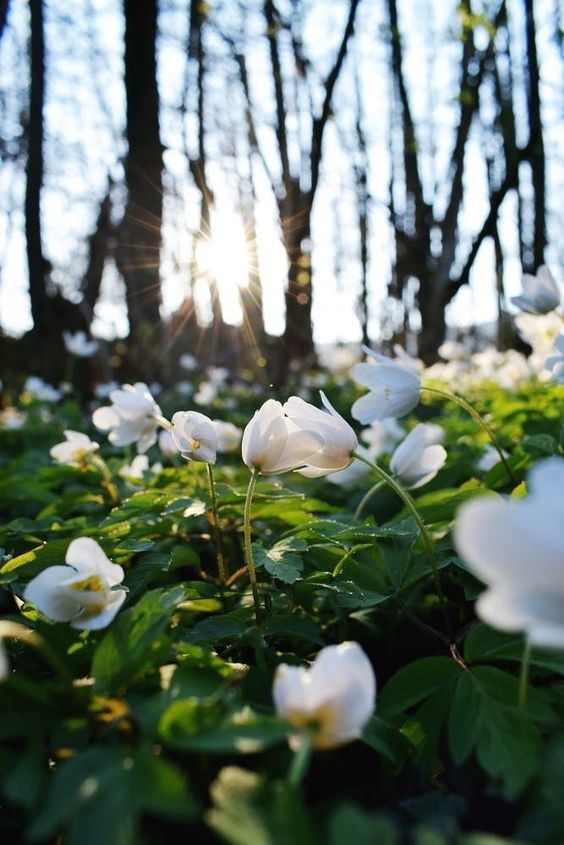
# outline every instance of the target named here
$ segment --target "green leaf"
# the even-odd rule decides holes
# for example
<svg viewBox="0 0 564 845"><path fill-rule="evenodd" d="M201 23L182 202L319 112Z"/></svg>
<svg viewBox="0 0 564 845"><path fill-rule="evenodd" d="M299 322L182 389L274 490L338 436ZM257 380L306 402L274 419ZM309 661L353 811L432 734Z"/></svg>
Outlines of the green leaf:
<svg viewBox="0 0 564 845"><path fill-rule="evenodd" d="M398 833L393 823L384 817L372 814L352 804L342 804L333 813L330 820L328 840L328 845L377 845L398 845L399 841Z"/></svg>
<svg viewBox="0 0 564 845"><path fill-rule="evenodd" d="M470 672L462 672L458 679L448 718L448 741L449 749L455 763L459 765L466 761L470 755L477 741L482 724L483 704L483 698Z"/></svg>
<svg viewBox="0 0 564 845"><path fill-rule="evenodd" d="M238 753L245 754L262 752L267 748L286 741L289 729L286 723L274 717L258 714L248 707L226 714L217 699L206 699L187 698L174 703L163 713L159 722L158 731L162 740L172 747L187 751L206 753Z"/></svg>
<svg viewBox="0 0 564 845"><path fill-rule="evenodd" d="M379 697L378 709L380 714L388 718L404 711L428 697L449 681L461 670L453 660L445 657L426 657L418 660L401 669L388 681Z"/></svg>
<svg viewBox="0 0 564 845"><path fill-rule="evenodd" d="M266 550L258 543L253 544L253 550L256 568L264 567L268 573L284 583L293 584L300 576L303 570L303 563L299 552L307 550L307 544L301 539L294 536L290 536L277 542L270 550Z"/></svg>
<svg viewBox="0 0 564 845"><path fill-rule="evenodd" d="M188 636L188 641L193 644L208 643L212 644L226 640L236 639L243 636L249 629L248 620L237 613L222 615L202 620L193 627Z"/></svg>
<svg viewBox="0 0 564 845"><path fill-rule="evenodd" d="M313 642L320 645L324 644L323 638L321 637L319 627L310 617L294 615L281 615L269 615L261 624L259 630L264 637L279 637L294 638Z"/></svg>

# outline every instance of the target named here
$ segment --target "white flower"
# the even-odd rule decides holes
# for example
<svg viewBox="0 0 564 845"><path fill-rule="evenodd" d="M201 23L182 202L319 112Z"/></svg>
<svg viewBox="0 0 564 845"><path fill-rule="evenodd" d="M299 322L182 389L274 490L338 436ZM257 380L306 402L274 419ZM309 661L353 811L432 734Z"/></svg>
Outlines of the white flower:
<svg viewBox="0 0 564 845"><path fill-rule="evenodd" d="M500 456L496 448L491 444L487 444L485 447L482 455L477 463L477 468L483 472L487 472L500 462ZM504 450L502 450L505 458L509 457L509 454Z"/></svg>
<svg viewBox="0 0 564 845"><path fill-rule="evenodd" d="M415 426L394 452L390 462L390 468L395 477L408 489L415 489L422 486L435 477L446 461L447 453L443 446L438 445L444 438L444 431L439 425L421 423Z"/></svg>
<svg viewBox="0 0 564 845"><path fill-rule="evenodd" d="M306 467L298 470L302 475L309 477L319 477L335 471L344 469L350 465L353 459L353 454L358 448L358 440L353 429L333 407L323 392L319 391L325 410L319 409L296 396L291 397L284 405L284 410L291 423L300 430L313 431L320 437L321 441L319 448L306 460Z"/></svg>
<svg viewBox="0 0 564 845"><path fill-rule="evenodd" d="M538 269L537 275L524 274L522 278L523 294L511 298L511 302L523 311L533 314L542 315L546 314L558 307L561 297L559 288L549 269L545 264Z"/></svg>
<svg viewBox="0 0 564 845"><path fill-rule="evenodd" d="M244 430L242 440L242 455L244 463L251 469L256 468L266 475L280 474L304 467L308 464L308 459L322 444L320 436L313 431L299 429L285 416L281 403L275 400L269 399L256 412Z"/></svg>
<svg viewBox="0 0 564 845"><path fill-rule="evenodd" d="M438 353L445 361L465 361L469 358L471 351L467 345L458 341L446 340L439 346Z"/></svg>
<svg viewBox="0 0 564 845"><path fill-rule="evenodd" d="M547 358L545 362L545 368L551 371L553 380L559 384L564 384L564 333L561 333L556 339L554 343L554 349L556 353Z"/></svg>
<svg viewBox="0 0 564 845"><path fill-rule="evenodd" d="M353 378L360 384L369 388L370 392L356 400L351 411L353 417L363 424L391 417L395 418L409 413L419 402L421 379L413 367L407 367L391 359L374 352L366 347L362 347L366 353L376 364L358 363L353 370Z"/></svg>
<svg viewBox="0 0 564 845"><path fill-rule="evenodd" d="M84 331L79 331L72 333L65 331L63 334L64 343L66 348L69 353L78 357L90 357L95 354L98 349L98 342L94 340L89 340Z"/></svg>
<svg viewBox="0 0 564 845"><path fill-rule="evenodd" d="M164 429L159 432L158 439L159 450L167 457L173 457L177 455L178 451L173 440L171 431L168 429Z"/></svg>
<svg viewBox="0 0 564 845"><path fill-rule="evenodd" d="M28 584L24 592L25 601L32 603L48 618L56 622L70 622L71 627L81 630L97 630L105 627L111 622L126 598L125 588L112 589L122 582L124 575L122 567L111 562L102 549L92 538L82 537L71 542L66 553L66 565L49 566Z"/></svg>
<svg viewBox="0 0 564 845"><path fill-rule="evenodd" d="M112 391L110 395L113 405L100 408L94 411L92 419L95 426L103 431L109 431L108 438L111 444L119 447L137 443L138 452L144 453L156 442L158 424L157 417L161 415L161 410L153 398L146 384L142 383L137 383L133 385L126 384L120 389Z"/></svg>
<svg viewBox="0 0 564 845"><path fill-rule="evenodd" d="M333 373L348 372L359 359L359 354L358 347L354 345L345 345L340 344L336 345L326 345L321 347L319 351L319 357L321 365Z"/></svg>
<svg viewBox="0 0 564 845"><path fill-rule="evenodd" d="M212 403L217 398L218 392L218 386L210 381L202 381L199 386L198 389L194 395L194 401L201 406L206 406Z"/></svg>
<svg viewBox="0 0 564 845"><path fill-rule="evenodd" d="M25 425L26 419L26 415L22 412L11 406L8 406L0 411L0 427L12 430L19 430Z"/></svg>
<svg viewBox="0 0 564 845"><path fill-rule="evenodd" d="M180 366L184 369L188 371L194 370L198 366L198 362L196 358L192 354L185 353L180 356L179 361Z"/></svg>
<svg viewBox="0 0 564 845"><path fill-rule="evenodd" d="M185 459L203 462L214 465L216 458L218 435L213 422L205 415L195 411L177 412L173 415L171 434L175 445Z"/></svg>
<svg viewBox="0 0 564 845"><path fill-rule="evenodd" d="M543 460L530 471L528 481L529 496L524 499L483 498L466 503L458 511L454 532L456 547L470 568L488 587L476 602L477 615L493 627L508 631L524 631L532 644L544 647L564 648L564 459L554 457Z"/></svg>
<svg viewBox="0 0 564 845"><path fill-rule="evenodd" d="M26 381L23 388L23 392L29 394L34 398L40 401L44 401L54 403L60 400L62 396L62 392L38 377L30 376Z"/></svg>
<svg viewBox="0 0 564 845"><path fill-rule="evenodd" d="M83 466L91 460L95 452L99 450L99 444L92 440L85 434L71 430L64 430L66 440L53 446L50 450L50 454L57 462L74 466Z"/></svg>
<svg viewBox="0 0 564 845"><path fill-rule="evenodd" d="M292 723L296 730L290 739L290 745L293 750L300 748L304 731L314 730L313 747L319 749L333 748L358 738L374 711L376 695L376 680L370 661L356 642L344 642L337 646L329 646L322 649L309 669L282 664L277 669L273 685L273 698L277 714Z"/></svg>
<svg viewBox="0 0 564 845"><path fill-rule="evenodd" d="M218 439L217 446L217 451L221 453L228 453L237 451L240 445L242 436L242 430L230 422L226 422L215 419L213 423L216 429Z"/></svg>
<svg viewBox="0 0 564 845"><path fill-rule="evenodd" d="M404 437L405 433L395 418L387 418L382 420L376 420L368 427L362 431L360 437L369 447L370 454L375 458L387 453Z"/></svg>
<svg viewBox="0 0 564 845"><path fill-rule="evenodd" d="M109 398L110 395L114 390L119 389L120 385L116 381L112 380L107 382L101 383L97 385L94 391L95 395L98 399L104 399Z"/></svg>

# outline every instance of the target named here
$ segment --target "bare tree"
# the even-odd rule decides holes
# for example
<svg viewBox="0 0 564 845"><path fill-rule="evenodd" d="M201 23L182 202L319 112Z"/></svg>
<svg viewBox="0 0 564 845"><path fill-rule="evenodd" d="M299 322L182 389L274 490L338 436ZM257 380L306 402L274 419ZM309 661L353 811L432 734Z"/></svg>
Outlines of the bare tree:
<svg viewBox="0 0 564 845"><path fill-rule="evenodd" d="M539 86L539 68L536 44L536 28L534 15L533 0L525 0L527 69L527 101L529 132L529 161L531 169L531 178L534 195L534 229L531 260L526 260L526 269L535 270L544 262L544 251L546 244L546 217L545 154L541 115L541 106Z"/></svg>

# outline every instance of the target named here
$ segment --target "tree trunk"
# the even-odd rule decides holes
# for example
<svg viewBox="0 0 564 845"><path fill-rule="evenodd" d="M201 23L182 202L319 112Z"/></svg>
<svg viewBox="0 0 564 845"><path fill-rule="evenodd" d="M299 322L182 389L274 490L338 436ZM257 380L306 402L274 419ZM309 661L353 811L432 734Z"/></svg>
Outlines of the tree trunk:
<svg viewBox="0 0 564 845"><path fill-rule="evenodd" d="M125 280L131 340L135 343L145 342L151 337L153 345L160 334L160 258L162 215L162 149L159 130L159 101L156 68L157 0L124 0L125 26L125 81L127 112L127 130L128 152L124 164L127 199L124 217L118 232L117 264ZM158 343L152 347L158 355ZM150 347L145 346L144 356Z"/></svg>
<svg viewBox="0 0 564 845"><path fill-rule="evenodd" d="M42 248L41 219L41 193L43 178L43 151L44 129L43 116L45 81L44 8L43 0L30 0L30 97L27 139L28 145L26 168L25 219L26 246L29 274L29 286L34 334L40 344L48 327L47 304L48 299L46 286L48 270L48 264L43 255Z"/></svg>
<svg viewBox="0 0 564 845"><path fill-rule="evenodd" d="M9 0L0 0L0 40L6 25L8 12Z"/></svg>
<svg viewBox="0 0 564 845"><path fill-rule="evenodd" d="M528 75L527 103L530 133L529 139L531 172L534 197L534 229L532 245L532 260L526 269L536 271L544 262L544 251L546 243L545 161L545 156L541 114L539 83L539 69L536 45L536 29L534 17L533 0L525 0L527 57Z"/></svg>

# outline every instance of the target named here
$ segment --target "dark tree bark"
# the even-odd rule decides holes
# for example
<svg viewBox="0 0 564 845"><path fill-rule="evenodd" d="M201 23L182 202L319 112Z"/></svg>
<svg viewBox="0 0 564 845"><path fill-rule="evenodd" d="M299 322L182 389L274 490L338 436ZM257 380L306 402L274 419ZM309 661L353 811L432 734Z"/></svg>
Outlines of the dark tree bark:
<svg viewBox="0 0 564 845"><path fill-rule="evenodd" d="M112 186L110 182L106 194L100 204L97 218L94 230L88 240L88 265L82 283L82 290L89 321L92 320L94 309L99 296L106 261L112 251L112 244L113 230L111 218L112 206L112 200L111 196Z"/></svg>
<svg viewBox="0 0 564 845"><path fill-rule="evenodd" d="M45 84L44 0L30 0L30 90L29 113L27 131L27 146L25 205L25 224L26 246L29 274L29 286L34 335L40 343L46 333L48 325L47 304L47 286L48 264L44 257L42 249L41 216L41 195L44 165L43 153L44 131L43 115Z"/></svg>
<svg viewBox="0 0 564 845"><path fill-rule="evenodd" d="M528 84L527 89L527 101L529 128L530 133L529 138L531 175L534 195L534 229L531 261L528 261L525 269L536 271L544 262L544 251L546 244L546 197L545 174L545 155L541 113L539 82L539 68L536 44L536 29L534 15L533 0L525 0L526 32Z"/></svg>
<svg viewBox="0 0 564 845"><path fill-rule="evenodd" d="M9 0L0 0L0 40L6 25L9 5Z"/></svg>
<svg viewBox="0 0 564 845"><path fill-rule="evenodd" d="M125 77L128 151L124 163L127 201L123 220L119 227L116 263L125 280L131 339L136 343L160 336L160 258L162 215L162 149L159 130L159 100L156 73L157 0L124 0L125 28ZM150 347L158 353L158 343Z"/></svg>

